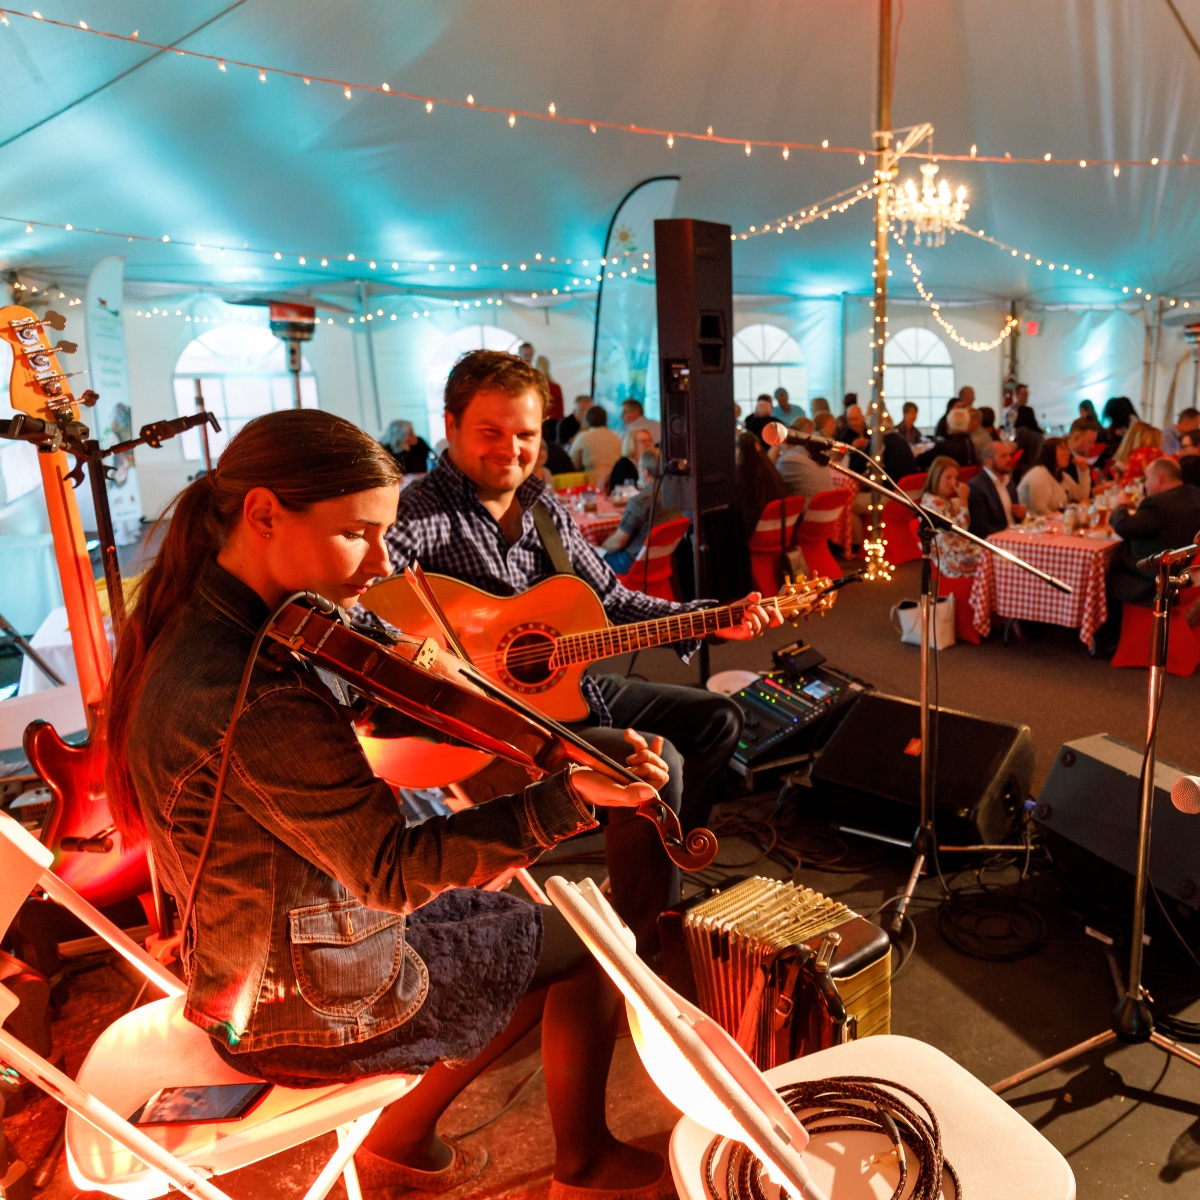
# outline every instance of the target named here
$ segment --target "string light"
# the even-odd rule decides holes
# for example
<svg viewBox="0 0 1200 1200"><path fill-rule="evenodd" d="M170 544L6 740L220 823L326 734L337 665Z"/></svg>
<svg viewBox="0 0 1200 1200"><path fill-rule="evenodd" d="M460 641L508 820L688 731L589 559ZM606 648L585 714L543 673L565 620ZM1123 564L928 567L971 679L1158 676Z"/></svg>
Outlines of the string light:
<svg viewBox="0 0 1200 1200"><path fill-rule="evenodd" d="M127 36L110 31L92 29L83 22L77 24L49 19L37 14L5 8L0 10L0 22L8 26L8 16L42 20L45 24L78 33L151 46L160 50L170 50L175 56L219 63L224 63L257 71L260 81L265 83L267 74L296 79L309 86L313 81L355 91L369 91L424 103L440 103L509 115L515 120L516 116L586 127L594 134L600 128L642 136L666 137L669 131L637 123L622 123L591 118L571 118L558 115L552 102L544 113L478 105L470 94L464 102L447 98L395 91L386 83L376 85L327 77L309 76L283 68L251 63L186 49L141 40L137 29ZM676 131L674 136L726 145L749 145L760 148L795 149L857 155L864 164L869 151L861 147L833 146L824 138L819 144L752 139L735 136L717 136L710 125L704 135ZM1038 157L1016 157L1007 152L1002 155L979 155L977 146L973 145L969 154L937 154L940 161L978 161L1007 164L1078 165L1079 157L1055 158L1048 153ZM1119 166L1196 166L1200 163L1182 154L1179 159L1159 158L1089 160L1098 165L1114 166L1114 176ZM932 155L912 154L919 158Z"/></svg>
<svg viewBox="0 0 1200 1200"><path fill-rule="evenodd" d="M25 225L25 233L33 234L37 228L74 232L134 242L171 243L171 235L151 235L101 229L78 229L70 224L0 215L0 221ZM420 259L389 260L392 270L428 268L431 273L441 268L453 273L460 267L474 269L493 267L509 270L509 260L472 260L468 258L431 262L425 257ZM312 252L283 251L250 246L247 242L241 248L196 242L189 245L194 250L216 252L223 258L227 250L250 255L262 255L277 261L295 260L299 265L306 265L308 257L317 258ZM534 269L551 270L569 275L575 258L537 252L531 259L520 263L520 270ZM320 266L327 267L331 260L354 264L361 258L353 252L320 256ZM610 257L615 264L619 255L623 259L635 257L637 252L628 250L613 250ZM377 269L377 260L368 259L369 269ZM651 263L648 253L644 256L646 267Z"/></svg>
<svg viewBox="0 0 1200 1200"><path fill-rule="evenodd" d="M780 233L789 228L798 229L819 219L826 219L830 213L843 213L860 201L874 195L877 189L873 181L866 181L815 203L793 211L785 216L770 219L760 227L751 224L746 230L731 234L731 241L744 240L774 232Z"/></svg>
<svg viewBox="0 0 1200 1200"><path fill-rule="evenodd" d="M922 299L929 305L931 313L939 324L956 343L968 350L981 353L990 351L1000 345L1013 331L1019 322L1012 314L1007 315L1004 328L1000 334L989 342L969 340L963 337L952 324L941 315L940 306L931 292L926 289L921 281L921 272L912 259L912 253L907 253L906 264L910 269L915 287Z"/></svg>

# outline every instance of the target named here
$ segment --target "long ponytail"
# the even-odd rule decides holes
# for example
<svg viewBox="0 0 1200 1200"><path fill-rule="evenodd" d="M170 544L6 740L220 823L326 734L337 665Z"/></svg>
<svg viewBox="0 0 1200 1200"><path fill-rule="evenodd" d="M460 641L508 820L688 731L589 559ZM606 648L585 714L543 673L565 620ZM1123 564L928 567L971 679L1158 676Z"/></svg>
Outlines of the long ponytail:
<svg viewBox="0 0 1200 1200"><path fill-rule="evenodd" d="M215 470L198 478L175 497L155 527L166 526L159 551L138 584L128 619L122 629L104 706L107 743L106 792L113 819L126 845L136 844L145 837L145 825L129 766L127 741L147 659L155 642L169 629L194 594L202 574L241 519L245 497L253 487L266 487L287 510L302 511L321 501L398 483L402 474L392 455L365 432L339 417L313 408L271 413L250 421L227 445Z"/></svg>

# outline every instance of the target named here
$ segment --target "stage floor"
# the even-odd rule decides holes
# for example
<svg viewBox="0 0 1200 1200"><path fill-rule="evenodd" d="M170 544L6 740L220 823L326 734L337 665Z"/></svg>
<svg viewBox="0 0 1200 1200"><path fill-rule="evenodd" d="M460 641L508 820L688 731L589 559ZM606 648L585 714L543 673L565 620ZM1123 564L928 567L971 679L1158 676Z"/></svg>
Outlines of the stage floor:
<svg viewBox="0 0 1200 1200"><path fill-rule="evenodd" d="M1060 892L1046 897L1050 939L1035 955L1010 963L982 962L953 950L936 931L934 908L940 888L927 878L912 912L918 941L894 982L892 1031L923 1039L950 1054L985 1082L997 1080L1106 1028L1115 995L1101 945L1082 933L1082 922ZM1149 1047L1118 1047L1099 1052L1014 1090L1008 1098L1069 1158L1082 1200L1192 1197L1200 1180L1200 1072ZM996 635L982 646L959 646L941 655L941 704L992 718L1023 721L1032 726L1037 754L1034 790L1038 791L1062 741L1101 731L1138 745L1144 729L1145 671L1117 670L1089 658L1072 630L1043 629L1028 643L1004 646ZM846 589L830 617L801 625L800 633L825 654L832 665L852 671L884 691L916 697L917 649L901 645L886 616L896 600L916 594L916 564L909 564L891 584ZM483 1174L450 1198L545 1197L554 1156L543 1087L537 1075L507 1112L467 1140L488 1149L492 1159ZM610 1119L617 1135L663 1151L677 1115L649 1082L627 1034L619 1041L609 1089ZM55 1029L72 1073L98 1031L132 1001L136 988L107 966L77 979ZM449 1112L442 1128L448 1135L472 1129L500 1110L541 1063L536 1030L470 1087ZM859 874L800 869L797 880L869 914L902 886L909 865L905 852L888 850L879 865ZM303 1193L328 1149L284 1155L220 1181L236 1200ZM1160 755L1192 770L1200 769L1194 722L1200 679L1168 679ZM5 1120L5 1129L27 1162L38 1162L54 1137L58 1110L52 1101L39 1097ZM769 650L798 636L790 626L751 646L720 646L713 651L713 669L770 666ZM642 654L635 670L651 678L688 684L697 674L667 649ZM728 873L783 875L778 863L753 861L757 849L748 843L724 839L720 861L739 864ZM603 876L603 867L577 863L555 867L550 856L533 873ZM1156 994L1173 961L1152 944L1148 985ZM66 1200L76 1194L62 1165L43 1194L47 1200ZM559 848L573 859L599 847L598 837ZM1200 1003L1181 1015L1200 1020ZM345 1197L340 1181L331 1195Z"/></svg>

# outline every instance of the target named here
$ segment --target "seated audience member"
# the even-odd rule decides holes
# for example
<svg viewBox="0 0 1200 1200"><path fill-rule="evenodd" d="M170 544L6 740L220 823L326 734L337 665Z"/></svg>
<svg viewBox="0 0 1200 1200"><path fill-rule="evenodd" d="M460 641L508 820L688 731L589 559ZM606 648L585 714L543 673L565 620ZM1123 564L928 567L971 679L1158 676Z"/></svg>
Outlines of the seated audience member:
<svg viewBox="0 0 1200 1200"><path fill-rule="evenodd" d="M1194 429L1186 432L1182 437L1178 461L1184 482L1196 486L1200 486L1200 429Z"/></svg>
<svg viewBox="0 0 1200 1200"><path fill-rule="evenodd" d="M1061 480L1071 502L1085 502L1091 497L1092 475L1092 460L1096 458L1096 443L1100 428L1099 423L1089 417L1079 417L1070 427L1066 440L1071 457Z"/></svg>
<svg viewBox="0 0 1200 1200"><path fill-rule="evenodd" d="M1138 561L1161 551L1191 544L1200 532L1200 489L1183 481L1179 466L1174 460L1163 457L1149 463L1145 473L1146 496L1136 510L1118 509L1111 514L1111 527L1122 539L1107 577L1108 618L1096 635L1091 652L1099 657L1110 657L1120 637L1122 604L1152 605L1155 592L1155 571L1137 571Z"/></svg>
<svg viewBox="0 0 1200 1200"><path fill-rule="evenodd" d="M752 536L763 510L770 501L783 498L788 492L785 480L767 456L762 442L753 434L744 432L738 435L736 444L737 498L746 538ZM798 448L785 445L782 449L785 453Z"/></svg>
<svg viewBox="0 0 1200 1200"><path fill-rule="evenodd" d="M415 433L412 423L406 420L393 420L379 440L388 449L404 474L425 474L429 469L430 446Z"/></svg>
<svg viewBox="0 0 1200 1200"><path fill-rule="evenodd" d="M829 403L827 399L823 397L815 397L811 403L812 417L815 422L818 415L822 413L829 414L830 410Z"/></svg>
<svg viewBox="0 0 1200 1200"><path fill-rule="evenodd" d="M547 458L547 465L552 475L573 473L575 469L569 454L563 447L554 442L548 442L543 438L542 445L546 448Z"/></svg>
<svg viewBox="0 0 1200 1200"><path fill-rule="evenodd" d="M585 411L584 428L573 438L570 453L574 469L586 472L590 484L596 486L604 486L615 463L621 456L622 445L620 437L607 427L607 412L601 405L593 404Z"/></svg>
<svg viewBox="0 0 1200 1200"><path fill-rule="evenodd" d="M1115 447L1119 445L1128 430L1138 419L1136 410L1129 397L1109 397L1104 407L1103 420L1106 426L1104 440Z"/></svg>
<svg viewBox="0 0 1200 1200"><path fill-rule="evenodd" d="M780 387L774 391L774 406L772 412L772 419L789 426L793 425L797 420L805 415L800 407L791 403L787 389Z"/></svg>
<svg viewBox="0 0 1200 1200"><path fill-rule="evenodd" d="M950 412L956 408L968 409L973 407L975 398L974 389L968 385L964 385L956 396L949 401L945 412L935 428L935 438L940 439L946 437L949 431L948 420Z"/></svg>
<svg viewBox="0 0 1200 1200"><path fill-rule="evenodd" d="M1163 431L1161 448L1165 455L1177 455L1181 447L1181 439L1183 434L1200 427L1200 410L1193 407L1189 407L1182 410L1179 414L1175 424L1168 427Z"/></svg>
<svg viewBox="0 0 1200 1200"><path fill-rule="evenodd" d="M881 455L883 469L890 479L897 481L907 475L917 473L919 469L910 445L903 431L903 426L898 428L894 427L890 415L885 413L882 424L883 436Z"/></svg>
<svg viewBox="0 0 1200 1200"><path fill-rule="evenodd" d="M1000 439L1001 435L995 427L995 414L994 409L988 406L983 406L978 410L980 414L980 427L984 430L993 441Z"/></svg>
<svg viewBox="0 0 1200 1200"><path fill-rule="evenodd" d="M550 363L547 357L539 356L536 360L536 368L546 378L550 393L550 402L547 413L547 417L553 419L561 419L564 415L564 404L562 388L558 383L552 380L550 372Z"/></svg>
<svg viewBox="0 0 1200 1200"><path fill-rule="evenodd" d="M925 492L919 503L943 516L962 529L970 527L969 488L960 482L960 467L954 459L943 456L934 459L929 469ZM938 530L937 539L937 568L942 575L959 578L973 576L983 551L966 539L950 532Z"/></svg>
<svg viewBox="0 0 1200 1200"><path fill-rule="evenodd" d="M918 457L917 461L922 469L927 469L936 457L950 457L962 467L976 465L978 458L975 445L968 432L970 421L969 410L961 408L951 408L946 417L947 433L937 441L934 447Z"/></svg>
<svg viewBox="0 0 1200 1200"><path fill-rule="evenodd" d="M922 440L922 435L916 424L919 411L916 404L910 401L904 403L902 409L902 419L900 425L896 428L896 432L903 437L909 446L914 446Z"/></svg>
<svg viewBox="0 0 1200 1200"><path fill-rule="evenodd" d="M609 480L609 491L627 484L639 484L639 470L637 464L644 453L655 450L655 446L652 431L647 428L638 426L627 429L622 440L622 455L613 466Z"/></svg>
<svg viewBox="0 0 1200 1200"><path fill-rule="evenodd" d="M766 424L773 420L771 397L765 394L758 396L754 411L744 422L744 428L761 439L762 430Z"/></svg>
<svg viewBox="0 0 1200 1200"><path fill-rule="evenodd" d="M543 440L540 444L535 466L534 474L546 484L549 488L553 489L553 477L554 473L548 465L550 444ZM557 448L561 451L561 447Z"/></svg>
<svg viewBox="0 0 1200 1200"><path fill-rule="evenodd" d="M602 544L604 561L617 574L628 573L650 532L651 510L655 498L656 482L660 467L660 457L654 448L642 453L639 460L639 491L625 506L618 529ZM679 511L655 508L653 520L656 526L683 515Z"/></svg>
<svg viewBox="0 0 1200 1200"><path fill-rule="evenodd" d="M986 538L1022 520L1025 515L1025 507L1019 503L1015 484L1011 481L1012 461L1012 448L1008 442L1001 440L992 442L985 450L983 469L970 481L968 501L971 531L980 537Z"/></svg>
<svg viewBox="0 0 1200 1200"><path fill-rule="evenodd" d="M800 495L811 497L821 492L830 490L835 486L829 466L817 463L803 446L786 444L780 447L780 452L775 461L775 469L789 495ZM812 420L803 418L794 426L801 432L815 432Z"/></svg>
<svg viewBox="0 0 1200 1200"><path fill-rule="evenodd" d="M1064 485L1065 471L1072 458L1065 439L1049 438L1044 441L1036 464L1024 474L1018 486L1018 498L1032 515L1044 515L1061 511L1068 502L1068 494Z"/></svg>
<svg viewBox="0 0 1200 1200"><path fill-rule="evenodd" d="M842 420L835 425L836 440L842 441L860 451L866 451L870 444L870 436L862 408L855 403L847 409ZM862 458L862 455L853 455L849 464L853 470L862 470L860 466L855 465L855 460Z"/></svg>
<svg viewBox="0 0 1200 1200"><path fill-rule="evenodd" d="M973 407L968 410L969 423L967 432L975 448L976 462L980 458L983 445L992 440L990 431L983 428L982 421L983 415L982 410Z"/></svg>
<svg viewBox="0 0 1200 1200"><path fill-rule="evenodd" d="M549 442L557 445L559 423L559 419L548 418L543 421L541 433L543 442Z"/></svg>
<svg viewBox="0 0 1200 1200"><path fill-rule="evenodd" d="M843 398L843 419L851 407L858 404L858 398L857 393L851 392L846 392Z"/></svg>
<svg viewBox="0 0 1200 1200"><path fill-rule="evenodd" d="M1044 433L1038 425L1034 411L1026 403L1016 409L1012 427L1012 438L1015 448L1023 452L1016 465L1015 475L1017 482L1037 462L1044 438Z"/></svg>
<svg viewBox="0 0 1200 1200"><path fill-rule="evenodd" d="M1093 402L1088 399L1083 399L1079 405L1079 417L1089 419L1099 425L1099 419L1094 406Z"/></svg>
<svg viewBox="0 0 1200 1200"><path fill-rule="evenodd" d="M836 434L836 422L830 411L826 410L821 412L814 412L813 421L815 432L823 437L834 439Z"/></svg>
<svg viewBox="0 0 1200 1200"><path fill-rule="evenodd" d="M566 415L559 423L557 441L560 446L569 447L572 440L583 427L584 416L593 403L591 396L585 395L578 395L575 400L574 411Z"/></svg>
<svg viewBox="0 0 1200 1200"><path fill-rule="evenodd" d="M644 413L644 407L641 401L631 398L625 400L622 404L622 436L634 429L646 429L651 433L653 446L658 446L661 435L661 427L659 422L646 417Z"/></svg>
<svg viewBox="0 0 1200 1200"><path fill-rule="evenodd" d="M1130 484L1136 480L1142 478L1149 463L1163 456L1161 447L1162 431L1146 422L1135 421L1129 428L1113 456L1111 470L1124 486Z"/></svg>
<svg viewBox="0 0 1200 1200"><path fill-rule="evenodd" d="M1010 430L1015 429L1017 416L1021 408L1028 407L1029 395L1028 385L1021 383L1017 383L1014 390L1014 401L1005 413L1005 426ZM1036 426L1036 419L1034 425Z"/></svg>

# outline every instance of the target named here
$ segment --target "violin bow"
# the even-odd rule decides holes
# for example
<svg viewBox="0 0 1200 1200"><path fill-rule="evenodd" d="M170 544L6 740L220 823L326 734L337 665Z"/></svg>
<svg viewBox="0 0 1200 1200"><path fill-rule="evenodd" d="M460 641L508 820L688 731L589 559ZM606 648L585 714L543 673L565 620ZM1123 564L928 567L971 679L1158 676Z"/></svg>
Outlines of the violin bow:
<svg viewBox="0 0 1200 1200"><path fill-rule="evenodd" d="M430 617L456 655L467 665L463 674L492 698L508 706L633 782L644 783L626 767L605 755L572 730L537 710L518 697L513 696L477 669L451 625L418 563L414 562L405 568L405 576ZM655 790L655 799L640 804L635 811L656 826L668 857L684 870L699 870L708 865L716 855L718 847L716 838L709 830L702 828L691 830L685 839L677 816Z"/></svg>

